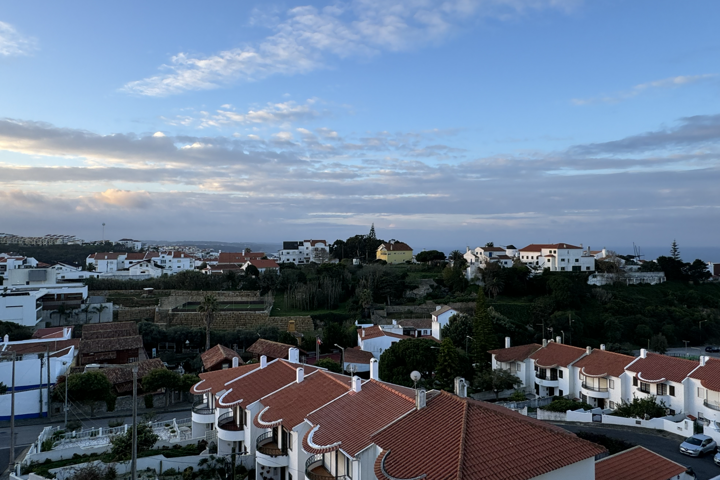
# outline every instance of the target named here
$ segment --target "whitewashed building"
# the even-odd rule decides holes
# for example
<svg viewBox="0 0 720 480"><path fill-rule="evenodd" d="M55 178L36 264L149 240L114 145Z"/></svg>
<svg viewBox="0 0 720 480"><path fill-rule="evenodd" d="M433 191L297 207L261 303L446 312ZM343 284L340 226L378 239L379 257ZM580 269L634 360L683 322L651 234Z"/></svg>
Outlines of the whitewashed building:
<svg viewBox="0 0 720 480"><path fill-rule="evenodd" d="M562 344L558 341L546 341L544 346L533 353L530 357L534 362L535 381L534 379L534 393L542 397L562 396L569 395L574 397L580 383L572 368L573 364L588 353L587 349Z"/></svg>
<svg viewBox="0 0 720 480"><path fill-rule="evenodd" d="M696 369L693 370L684 381L685 385L686 412L697 417L697 418L716 422L720 422L720 359L702 356Z"/></svg>
<svg viewBox="0 0 720 480"><path fill-rule="evenodd" d="M552 271L579 272L591 272L595 271L595 258L589 251L583 250L582 246L578 246L562 243L556 244L532 244L520 249L518 254L520 261L532 270L536 272L541 272L545 269Z"/></svg>
<svg viewBox="0 0 720 480"><path fill-rule="evenodd" d="M449 322L450 317L458 313L457 311L446 305L437 305L436 310L431 313L432 322L431 326L432 332L432 336L438 340L441 340L441 331L442 327L446 326Z"/></svg>
<svg viewBox="0 0 720 480"><path fill-rule="evenodd" d="M323 263L329 260L329 246L326 240L305 240L303 241L287 241L283 242L283 248L278 253L279 263L288 262L299 264L307 264L312 262L317 263Z"/></svg>
<svg viewBox="0 0 720 480"><path fill-rule="evenodd" d="M358 346L364 351L372 353L375 358L379 359L383 352L390 348L392 344L404 339L413 338L398 333L392 332L392 327L399 328L401 332L403 327L395 326L388 326L385 328L377 326L365 327L358 329Z"/></svg>
<svg viewBox="0 0 720 480"><path fill-rule="evenodd" d="M505 348L488 351L491 355L492 370L507 370L518 377L522 382L519 388L527 393L534 393L535 389L535 376L534 361L529 357L534 353L543 346L542 345L533 343L512 347L510 337L505 337Z"/></svg>
<svg viewBox="0 0 720 480"><path fill-rule="evenodd" d="M627 392L631 381L631 376L626 371L627 366L636 360L635 357L607 351L605 349L605 345L601 345L600 349L594 349L587 347L588 354L572 365L573 373L578 380L577 392L572 392L582 401L594 407L605 409L607 408L614 409L621 405L624 399L623 392Z"/></svg>

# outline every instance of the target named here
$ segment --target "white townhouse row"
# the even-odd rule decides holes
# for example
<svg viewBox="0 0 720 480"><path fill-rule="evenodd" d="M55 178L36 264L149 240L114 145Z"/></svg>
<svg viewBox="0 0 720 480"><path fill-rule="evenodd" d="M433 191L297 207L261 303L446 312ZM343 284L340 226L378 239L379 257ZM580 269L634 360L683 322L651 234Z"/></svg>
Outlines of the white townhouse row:
<svg viewBox="0 0 720 480"><path fill-rule="evenodd" d="M491 351L493 369L505 369L518 376L522 382L522 389L540 396L567 396L581 400L596 408L615 409L624 402L631 402L633 398L644 398L652 395L666 406L670 414L685 414L710 421L720 421L720 359L701 356L700 362L648 352L641 348L639 358L607 351L603 345L598 349L576 347L562 344L559 337L554 341L545 341L545 345L531 344L512 347L506 337L506 348Z"/></svg>
<svg viewBox="0 0 720 480"><path fill-rule="evenodd" d="M287 359L268 360L261 355L259 363L238 366L235 360L232 368L199 374L201 379L190 391L201 398L192 408L193 438L204 437L217 444L219 455L238 454L245 464L253 463L259 478L278 480L371 480L472 478L503 479L508 475L507 459L512 459L512 477L519 479L597 479L635 478L649 462L672 473L669 478L686 479L684 467L638 447L608 458L604 448L581 439L562 429L519 414L503 407L466 398L467 385L462 378L455 378L455 394L442 391L415 389L383 382L379 379L377 359L370 360L370 378L366 380L334 373L299 362L299 350L291 348Z"/></svg>
<svg viewBox="0 0 720 480"><path fill-rule="evenodd" d="M86 267L93 265L95 272L102 274L116 274L120 271L130 270L134 266L141 264L145 274L155 277L165 274L171 275L188 270L194 270L196 265L196 258L188 253L177 251L164 251L160 252L141 252L137 253L117 252L102 252L89 255L86 259Z"/></svg>
<svg viewBox="0 0 720 480"><path fill-rule="evenodd" d="M300 241L283 241L283 247L278 253L279 263L288 262L297 264L320 263L328 262L329 256L329 243L325 240L311 240Z"/></svg>
<svg viewBox="0 0 720 480"><path fill-rule="evenodd" d="M9 278L10 271L18 269L29 268L35 268L38 266L38 262L35 258L13 255L6 253L0 253L0 277L6 280Z"/></svg>

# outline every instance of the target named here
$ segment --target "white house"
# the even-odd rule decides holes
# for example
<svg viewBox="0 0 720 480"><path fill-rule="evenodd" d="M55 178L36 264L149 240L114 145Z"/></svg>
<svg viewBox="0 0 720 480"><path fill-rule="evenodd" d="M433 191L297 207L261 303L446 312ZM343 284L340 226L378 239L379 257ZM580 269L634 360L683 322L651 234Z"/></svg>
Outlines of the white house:
<svg viewBox="0 0 720 480"><path fill-rule="evenodd" d="M495 263L505 268L511 267L517 252L514 246L510 245L506 248L496 247L477 247L472 251L468 245L466 252L463 256L467 262L466 276L469 281L478 276L481 270L485 268L488 264Z"/></svg>
<svg viewBox="0 0 720 480"><path fill-rule="evenodd" d="M127 248L131 250L138 251L142 249L144 244L140 241L132 239L126 238L124 238L119 240L115 243L121 244Z"/></svg>
<svg viewBox="0 0 720 480"><path fill-rule="evenodd" d="M492 370L508 370L522 381L521 389L529 393L534 392L535 388L535 378L534 361L530 357L533 353L543 346L535 343L512 347L510 343L510 337L505 337L505 348L488 351L491 355Z"/></svg>
<svg viewBox="0 0 720 480"><path fill-rule="evenodd" d="M264 259L250 259L242 265L241 270L245 271L250 265L254 266L258 269L259 273L263 273L267 270L279 271L279 266L274 260Z"/></svg>
<svg viewBox="0 0 720 480"><path fill-rule="evenodd" d="M154 262L163 268L166 274L173 275L182 271L194 270L195 264L195 257L186 253L178 251L167 251L165 252L161 252L154 260Z"/></svg>
<svg viewBox="0 0 720 480"><path fill-rule="evenodd" d="M569 395L573 398L578 390L579 380L573 373L572 365L589 352L585 349L563 344L558 341L544 341L545 345L529 356L534 362L534 370L535 374L534 387L534 393L542 397L551 396L562 396Z"/></svg>
<svg viewBox="0 0 720 480"><path fill-rule="evenodd" d="M9 278L9 272L16 269L31 268L36 268L38 265L37 259L30 257L18 256L14 256L4 253L0 253L0 276L6 279Z"/></svg>
<svg viewBox="0 0 720 480"><path fill-rule="evenodd" d="M319 263L325 263L329 258L329 246L326 240L305 240L303 241L287 241L283 242L283 248L278 252L279 262L291 262L296 264Z"/></svg>
<svg viewBox="0 0 720 480"><path fill-rule="evenodd" d="M532 244L519 250L519 260L533 271L540 272L547 268L551 271L584 272L590 272L595 270L595 258L589 251L583 250L582 246L579 247L563 243L557 244Z"/></svg>
<svg viewBox="0 0 720 480"><path fill-rule="evenodd" d="M431 313L432 323L432 336L437 339L441 341L441 328L447 325L449 322L450 317L458 313L457 311L448 306L436 305L436 310Z"/></svg>
<svg viewBox="0 0 720 480"><path fill-rule="evenodd" d="M91 254L86 258L86 266L94 265L94 271L98 273L111 273L125 268L125 260L127 256L127 253L119 252L102 252Z"/></svg>
<svg viewBox="0 0 720 480"><path fill-rule="evenodd" d="M720 422L720 359L702 356L698 366L688 376L685 380L685 391L687 407L685 411L689 414L697 416L697 418L716 422Z"/></svg>
<svg viewBox="0 0 720 480"><path fill-rule="evenodd" d="M578 386L577 391L572 394L594 407L616 409L625 399L623 393L628 391L628 387L631 381L631 377L625 370L628 365L635 361L635 357L607 351L602 344L599 350L587 347L588 354L572 364L573 375L578 379Z"/></svg>
<svg viewBox="0 0 720 480"><path fill-rule="evenodd" d="M387 331L380 326L372 326L359 329L358 334L358 346L364 351L372 353L375 358L379 359L383 352L389 348L392 344L411 337Z"/></svg>
<svg viewBox="0 0 720 480"><path fill-rule="evenodd" d="M143 260L143 261L136 263L129 267L129 272L131 277L145 276L148 278L157 278L161 276L165 273L164 268L161 267L154 262L149 260Z"/></svg>
<svg viewBox="0 0 720 480"><path fill-rule="evenodd" d="M6 292L4 289L0 291L0 321L14 322L24 326L34 327L42 318L42 298L48 291L40 289L32 291L26 291L18 292L10 290Z"/></svg>
<svg viewBox="0 0 720 480"><path fill-rule="evenodd" d="M49 268L54 269L56 282L60 283L70 281L76 281L74 282L85 280L91 278L96 278L101 274L97 272L91 272L84 270L80 267L69 265L62 263L58 263Z"/></svg>

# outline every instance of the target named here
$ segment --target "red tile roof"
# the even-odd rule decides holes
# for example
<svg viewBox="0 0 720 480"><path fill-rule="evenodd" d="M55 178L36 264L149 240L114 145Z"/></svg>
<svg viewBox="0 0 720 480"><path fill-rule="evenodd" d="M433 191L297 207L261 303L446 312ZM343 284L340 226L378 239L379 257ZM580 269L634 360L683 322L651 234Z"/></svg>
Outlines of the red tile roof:
<svg viewBox="0 0 720 480"><path fill-rule="evenodd" d="M380 326L374 325L376 326L367 327L360 330L360 336L362 340L366 340L376 338L383 336L387 336L401 339L414 338L407 336L384 331Z"/></svg>
<svg viewBox="0 0 720 480"><path fill-rule="evenodd" d="M520 251L539 252L543 249L582 249L582 247L574 246L569 244L561 243L563 244L531 244L524 248L520 249Z"/></svg>
<svg viewBox="0 0 720 480"><path fill-rule="evenodd" d="M279 266L275 260L267 259L249 259L249 263L259 269L275 268L279 268Z"/></svg>
<svg viewBox="0 0 720 480"><path fill-rule="evenodd" d="M345 353L345 357L344 361L347 363L365 364L369 364L371 359L375 356L370 352L361 350L360 347L354 347L352 348L346 348Z"/></svg>
<svg viewBox="0 0 720 480"><path fill-rule="evenodd" d="M373 435L372 439L382 450L375 463L375 475L380 480L391 480L395 478L413 478L425 475L426 480L467 478L475 480L492 479L517 480L533 478L604 453L605 449L596 444L578 438L573 434L555 426L524 416L500 406L455 396L445 391L427 400L426 407L415 411ZM428 432L433 432L433 454L426 454Z"/></svg>
<svg viewBox="0 0 720 480"><path fill-rule="evenodd" d="M13 344L8 345L4 351L8 352L15 351L18 355L36 353L44 353L49 348L52 357L54 352L62 351L72 346L76 348L75 352L77 353L81 339L71 339L69 340L52 340L44 342ZM63 352L64 354L68 352Z"/></svg>
<svg viewBox="0 0 720 480"><path fill-rule="evenodd" d="M383 248L389 251L412 251L412 248L404 242L399 242L395 241L397 242L391 243L386 242L381 244L379 248Z"/></svg>
<svg viewBox="0 0 720 480"><path fill-rule="evenodd" d="M73 329L73 327L50 327L48 328L42 328L35 331L32 336L33 339L64 338L64 329L67 328Z"/></svg>
<svg viewBox="0 0 720 480"><path fill-rule="evenodd" d="M623 478L631 478L635 480L669 480L687 471L686 467L648 450L641 446L637 446L597 461L595 465L595 480L615 480Z"/></svg>
<svg viewBox="0 0 720 480"><path fill-rule="evenodd" d="M100 253L91 254L88 258L94 258L97 260L116 260L122 255L126 255L126 253L122 252L102 252Z"/></svg>
<svg viewBox="0 0 720 480"><path fill-rule="evenodd" d="M530 355L542 347L540 344L533 343L531 344L523 345L507 348L497 349L487 352L495 356L496 361L505 363L514 361L519 362L526 360Z"/></svg>
<svg viewBox="0 0 720 480"><path fill-rule="evenodd" d="M258 357L264 355L270 360L278 358L288 359L289 351L290 348L298 348L287 344L272 341L260 338L248 348L247 351L254 354ZM301 354L307 355L307 352L299 348Z"/></svg>
<svg viewBox="0 0 720 480"><path fill-rule="evenodd" d="M204 368L208 370L214 367L218 364L226 360L231 360L237 357L240 365L244 363L239 354L229 348L219 344L200 354Z"/></svg>
<svg viewBox="0 0 720 480"><path fill-rule="evenodd" d="M644 382L653 383L660 383L667 380L679 383L683 381L692 370L699 366L699 362L680 358L667 356L654 353L647 353L646 358L639 358L632 364L627 367L627 370L638 374L638 378Z"/></svg>
<svg viewBox="0 0 720 480"><path fill-rule="evenodd" d="M353 458L372 443L371 435L402 416L414 410L415 406L413 389L371 380L362 383L361 392L344 394L336 400L308 415L306 419L312 426L303 439L303 449L314 454L325 453L339 448ZM358 412L362 412L362 421L358 419Z"/></svg>
<svg viewBox="0 0 720 480"><path fill-rule="evenodd" d="M267 255L263 252L247 252L247 254L242 252L221 252L218 257L218 263L221 264L244 263L253 258L259 259Z"/></svg>
<svg viewBox="0 0 720 480"><path fill-rule="evenodd" d="M700 380L703 387L720 393L720 359L711 358L706 361L705 366L700 367L690 374L690 378L696 379Z"/></svg>
<svg viewBox="0 0 720 480"><path fill-rule="evenodd" d="M305 416L342 395L350 391L351 383L351 377L332 373L321 370L315 370L304 377L303 381L299 383L295 382L268 396L262 398L260 402L264 407L253 420L254 424L259 428L267 428L271 425L276 426L280 424L287 429L290 430L303 422Z"/></svg>
<svg viewBox="0 0 720 480"><path fill-rule="evenodd" d="M296 367L303 366L306 376L317 369L311 366L291 363L283 360L276 360L268 363L264 369L256 369L251 373L226 383L227 392L219 399L218 404L223 407L227 407L231 405L239 405L244 408L265 396L295 381L296 377Z"/></svg>
<svg viewBox="0 0 720 480"><path fill-rule="evenodd" d="M552 368L557 366L566 367L586 353L586 349L575 347L550 341L546 346L539 349L529 357L539 366L547 368Z"/></svg>
<svg viewBox="0 0 720 480"><path fill-rule="evenodd" d="M304 240L304 243L310 243L310 246L314 246L320 243L322 243L326 246L328 245L326 241L324 240Z"/></svg>
<svg viewBox="0 0 720 480"><path fill-rule="evenodd" d="M584 357L574 364L575 367L580 368L582 374L587 376L596 377L602 377L607 376L620 377L625 370L625 367L635 360L635 357L598 349L594 349L590 355Z"/></svg>
<svg viewBox="0 0 720 480"><path fill-rule="evenodd" d="M202 394L208 392L216 394L228 388L224 385L231 381L251 372L260 367L260 363L241 365L237 367L228 369L209 372L199 374L201 381L194 385L191 389L191 394Z"/></svg>
<svg viewBox="0 0 720 480"><path fill-rule="evenodd" d="M500 247L480 247L482 251L497 252L505 252L505 249Z"/></svg>

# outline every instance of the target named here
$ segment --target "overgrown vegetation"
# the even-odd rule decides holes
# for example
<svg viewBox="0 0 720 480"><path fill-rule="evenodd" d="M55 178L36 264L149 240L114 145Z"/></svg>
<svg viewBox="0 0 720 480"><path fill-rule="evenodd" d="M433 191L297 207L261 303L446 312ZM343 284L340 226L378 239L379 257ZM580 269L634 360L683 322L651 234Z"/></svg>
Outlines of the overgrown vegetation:
<svg viewBox="0 0 720 480"><path fill-rule="evenodd" d="M551 403L541 408L547 411L564 413L570 410L579 410L577 409L591 410L593 407L586 403L568 399L561 397L554 397Z"/></svg>
<svg viewBox="0 0 720 480"><path fill-rule="evenodd" d="M635 446L635 444L619 439L601 434L585 431L578 431L575 436L592 442L598 444L607 449L610 455L614 455L615 454L631 448Z"/></svg>
<svg viewBox="0 0 720 480"><path fill-rule="evenodd" d="M619 405L613 414L619 416L628 418L649 419L663 417L667 415L668 407L662 400L658 403L655 396L651 395L645 398L633 398L632 402L628 403L623 401L622 405Z"/></svg>

